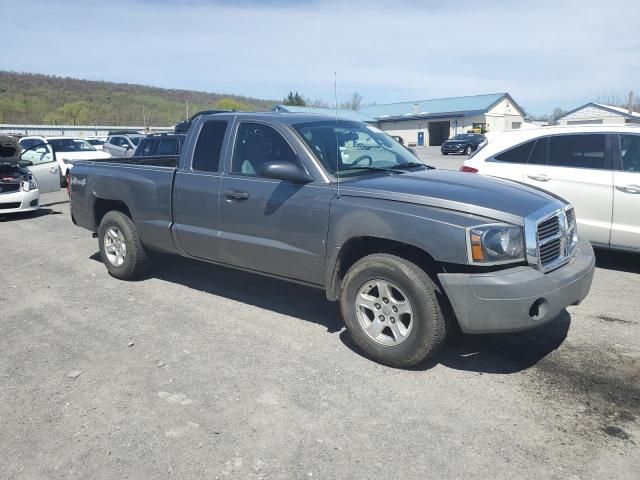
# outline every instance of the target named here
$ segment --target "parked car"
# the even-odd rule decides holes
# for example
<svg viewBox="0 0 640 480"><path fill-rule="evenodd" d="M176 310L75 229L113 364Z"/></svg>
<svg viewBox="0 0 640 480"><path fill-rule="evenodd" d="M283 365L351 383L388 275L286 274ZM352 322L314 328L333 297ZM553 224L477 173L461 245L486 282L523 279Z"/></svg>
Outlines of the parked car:
<svg viewBox="0 0 640 480"><path fill-rule="evenodd" d="M469 155L478 149L479 146L486 143L486 138L483 134L469 133L465 133L463 134L458 134L442 143L441 148L441 152L443 155L454 154L464 154Z"/></svg>
<svg viewBox="0 0 640 480"><path fill-rule="evenodd" d="M102 150L103 146L106 141L108 137L87 137L89 138L85 138L85 141L91 145L97 150Z"/></svg>
<svg viewBox="0 0 640 480"><path fill-rule="evenodd" d="M179 157L161 157L155 166L145 157L77 163L71 173L71 218L74 223L97 234L102 260L111 275L122 280L142 276L150 261L149 251L158 250L323 288L329 300L339 300L343 318L354 343L376 361L398 367L411 367L436 352L455 320L467 334L531 329L555 318L566 306L579 303L589 292L594 268L594 255L589 243L578 237L571 205L556 196L511 182L427 167L386 134L363 123L316 115L256 113L227 113L201 116L194 121ZM335 145L354 137L372 139L380 146L343 159Z"/></svg>
<svg viewBox="0 0 640 480"><path fill-rule="evenodd" d="M34 211L40 208L39 202L40 194L60 190L60 175L59 168L50 147L44 144L36 145L29 150L24 151L16 137L0 135L0 214L4 214Z"/></svg>
<svg viewBox="0 0 640 480"><path fill-rule="evenodd" d="M141 139L145 137L143 134L115 134L109 136L103 146L103 150L108 153L113 157L132 157Z"/></svg>
<svg viewBox="0 0 640 480"><path fill-rule="evenodd" d="M366 150L375 148L379 148L379 144L375 140L375 139L370 136L364 135L360 135L358 139L355 142L355 146L359 149L366 149Z"/></svg>
<svg viewBox="0 0 640 480"><path fill-rule="evenodd" d="M621 126L579 125L504 132L462 165L462 171L515 180L550 192L568 200L574 205L580 232L596 246L614 249L640 251L640 126Z"/></svg>
<svg viewBox="0 0 640 480"><path fill-rule="evenodd" d="M68 170L76 160L92 158L94 159L103 158L110 158L110 155L104 152L98 151L83 139L58 136L54 137L34 136L20 138L20 143L23 148L27 149L39 144L48 145L51 149L60 169L60 187L66 186L66 178Z"/></svg>
<svg viewBox="0 0 640 480"><path fill-rule="evenodd" d="M179 155L185 138L187 134L163 133L161 134L155 134L147 136L140 141L135 151L134 156L137 157L161 156L166 155Z"/></svg>

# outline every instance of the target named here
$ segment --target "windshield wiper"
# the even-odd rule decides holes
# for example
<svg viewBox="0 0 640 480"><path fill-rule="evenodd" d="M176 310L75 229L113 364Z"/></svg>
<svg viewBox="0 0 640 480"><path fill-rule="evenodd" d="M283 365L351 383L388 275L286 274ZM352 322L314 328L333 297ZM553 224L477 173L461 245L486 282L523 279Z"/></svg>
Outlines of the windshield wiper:
<svg viewBox="0 0 640 480"><path fill-rule="evenodd" d="M408 162L404 163L396 164L394 168L398 169L405 168L420 167L424 167L429 169L433 169L434 167L425 164L420 162Z"/></svg>
<svg viewBox="0 0 640 480"><path fill-rule="evenodd" d="M352 171L357 170L363 170L372 171L385 172L406 173L402 170L397 170L393 168L385 167L363 166L353 166L355 167L350 167L342 170L338 170L336 173Z"/></svg>

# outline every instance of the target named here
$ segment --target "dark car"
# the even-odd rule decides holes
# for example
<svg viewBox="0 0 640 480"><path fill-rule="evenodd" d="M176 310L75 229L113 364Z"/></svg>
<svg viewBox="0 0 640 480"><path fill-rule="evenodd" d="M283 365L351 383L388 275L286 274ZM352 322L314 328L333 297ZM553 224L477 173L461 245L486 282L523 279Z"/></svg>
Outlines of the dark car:
<svg viewBox="0 0 640 480"><path fill-rule="evenodd" d="M164 155L180 155L182 147L186 134L180 134L168 133L166 134L156 134L150 135L142 139L139 143L134 154L135 157L166 156Z"/></svg>
<svg viewBox="0 0 640 480"><path fill-rule="evenodd" d="M450 153L455 154L464 154L468 155L477 150L479 145L486 141L486 137L482 134L467 133L463 134L458 134L444 142L441 146L441 152L444 156Z"/></svg>

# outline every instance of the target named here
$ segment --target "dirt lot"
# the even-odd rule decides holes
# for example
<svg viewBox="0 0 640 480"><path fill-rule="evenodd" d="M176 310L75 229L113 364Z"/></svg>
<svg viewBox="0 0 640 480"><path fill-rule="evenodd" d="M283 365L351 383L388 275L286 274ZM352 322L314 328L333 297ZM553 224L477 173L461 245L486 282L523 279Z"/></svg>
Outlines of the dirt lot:
<svg viewBox="0 0 640 480"><path fill-rule="evenodd" d="M394 370L360 357L343 332L336 305L325 301L323 292L178 258L162 257L148 279L127 283L110 278L100 261L95 238L70 224L65 192L44 196L40 215L0 220L1 267L0 281L0 478L158 479L257 478L383 479L470 478L637 479L640 468L640 256L601 252L591 294L581 306L571 307L557 321L534 331L519 334L457 337L428 365L412 371Z"/></svg>

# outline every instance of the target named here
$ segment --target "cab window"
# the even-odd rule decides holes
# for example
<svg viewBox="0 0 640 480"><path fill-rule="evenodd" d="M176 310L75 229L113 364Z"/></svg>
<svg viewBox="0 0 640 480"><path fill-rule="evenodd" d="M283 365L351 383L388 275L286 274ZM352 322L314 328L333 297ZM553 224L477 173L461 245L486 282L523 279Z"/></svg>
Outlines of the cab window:
<svg viewBox="0 0 640 480"><path fill-rule="evenodd" d="M265 163L272 162L288 162L300 166L296 155L281 134L271 127L261 124L245 122L238 127L232 165L232 173L253 176L258 176L260 170Z"/></svg>

